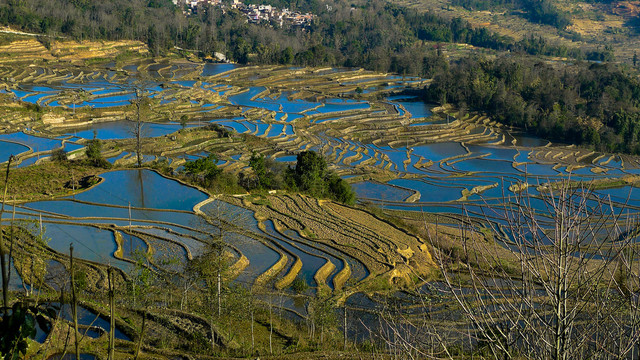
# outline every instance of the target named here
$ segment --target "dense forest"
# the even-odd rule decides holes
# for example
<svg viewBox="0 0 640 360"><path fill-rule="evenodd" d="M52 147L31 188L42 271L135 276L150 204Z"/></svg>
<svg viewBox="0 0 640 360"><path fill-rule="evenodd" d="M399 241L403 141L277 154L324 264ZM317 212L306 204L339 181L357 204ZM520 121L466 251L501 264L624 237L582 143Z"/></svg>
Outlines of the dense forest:
<svg viewBox="0 0 640 360"><path fill-rule="evenodd" d="M425 90L425 100L455 104L460 107L481 110L500 122L519 127L543 137L562 142L591 145L600 150L640 154L640 82L624 73L614 65L591 63L552 65L539 61L518 57L504 56L492 61L475 57L466 58L451 64L449 71L437 73L431 86Z"/></svg>
<svg viewBox="0 0 640 360"><path fill-rule="evenodd" d="M248 25L244 16L234 10L223 13L219 7L200 6L194 15L187 16L168 0L99 1L91 0L0 0L0 23L18 27L22 30L77 39L138 39L146 42L154 54L162 54L176 46L198 52L205 56L217 51L240 63L277 63L305 65L358 66L374 70L428 76L424 71L421 60L434 48L434 43L465 43L483 48L539 55L570 57L578 59L611 60L611 51L607 49L593 53L585 53L579 49L553 45L541 38L528 38L518 41L492 33L484 28L475 28L462 19L445 19L430 13L419 13L379 0L356 3L336 1L329 7L314 0L280 1L273 4L313 12L318 16L310 28L289 27L281 28L276 24Z"/></svg>

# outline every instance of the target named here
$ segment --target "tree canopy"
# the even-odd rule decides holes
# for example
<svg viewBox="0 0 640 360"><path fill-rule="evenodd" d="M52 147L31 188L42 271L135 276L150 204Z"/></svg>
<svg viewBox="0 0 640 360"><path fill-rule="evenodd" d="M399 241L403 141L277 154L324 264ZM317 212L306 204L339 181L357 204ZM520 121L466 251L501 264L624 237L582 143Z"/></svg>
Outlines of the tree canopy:
<svg viewBox="0 0 640 360"><path fill-rule="evenodd" d="M275 63L305 65L358 66L380 71L391 71L425 76L420 60L434 47L422 41L465 43L484 48L547 55L583 58L587 55L579 49L555 45L541 38L524 39L520 41L493 33L485 28L473 26L461 18L447 18L427 12L418 12L380 0L353 3L342 0L334 1L329 8L315 0L281 1L272 5L314 12L316 17L308 28L261 24L248 24L241 13L228 9L224 12L218 6L200 5L195 14L186 15L168 0L113 0L109 1L87 0L0 0L0 24L16 26L26 31L50 35L59 35L79 39L104 39L111 40L132 39L146 42L153 54L160 54L176 47L195 50L203 55L211 55L216 51L239 63ZM547 19L550 8L531 5L533 18ZM591 56L600 57L600 53L611 53L604 49ZM522 1L533 4L542 0Z"/></svg>
<svg viewBox="0 0 640 360"><path fill-rule="evenodd" d="M294 185L299 191L318 197L326 197L348 204L353 204L355 201L355 194L348 183L337 175L327 169L327 162L321 155L313 151L303 151L297 155L297 160L295 168L290 168L287 174L290 183Z"/></svg>
<svg viewBox="0 0 640 360"><path fill-rule="evenodd" d="M453 104L485 112L497 121L522 128L531 133L556 141L589 145L599 150L640 154L640 82L624 73L614 65L607 64L587 63L559 67L531 59L504 56L492 61L472 56L451 64L450 71L437 74L433 82L424 92L426 100Z"/></svg>

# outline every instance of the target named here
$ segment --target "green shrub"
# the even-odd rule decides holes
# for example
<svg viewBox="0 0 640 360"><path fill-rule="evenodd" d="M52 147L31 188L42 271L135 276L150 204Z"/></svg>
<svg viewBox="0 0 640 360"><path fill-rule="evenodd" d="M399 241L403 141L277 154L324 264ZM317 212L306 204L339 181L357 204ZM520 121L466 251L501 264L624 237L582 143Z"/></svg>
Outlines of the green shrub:
<svg viewBox="0 0 640 360"><path fill-rule="evenodd" d="M306 292L309 287L309 286L304 279L299 276L295 278L290 287L294 292L298 294Z"/></svg>
<svg viewBox="0 0 640 360"><path fill-rule="evenodd" d="M88 162L92 165L98 167L107 168L111 167L111 164L103 158L101 151L102 151L102 144L101 140L94 137L95 138L89 141L86 147L85 153L87 157Z"/></svg>
<svg viewBox="0 0 640 360"><path fill-rule="evenodd" d="M63 163L67 161L68 161L68 159L66 151L62 148L54 149L51 155L51 160L58 163Z"/></svg>
<svg viewBox="0 0 640 360"><path fill-rule="evenodd" d="M313 196L329 198L343 203L350 204L355 203L356 196L349 183L327 169L327 162L322 156L313 151L304 151L298 154L295 168L290 168L285 175L285 183L290 185L290 188L306 193Z"/></svg>

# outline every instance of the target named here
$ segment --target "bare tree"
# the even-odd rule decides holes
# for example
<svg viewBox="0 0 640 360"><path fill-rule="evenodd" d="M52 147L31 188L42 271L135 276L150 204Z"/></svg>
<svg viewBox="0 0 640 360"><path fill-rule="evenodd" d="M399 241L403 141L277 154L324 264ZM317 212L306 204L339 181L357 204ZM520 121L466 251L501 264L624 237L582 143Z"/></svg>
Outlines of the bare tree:
<svg viewBox="0 0 640 360"><path fill-rule="evenodd" d="M2 280L3 302L3 313L7 309L9 305L8 296L9 272L9 268L11 260L10 257L7 261L4 240L4 236L0 233L0 261ZM0 220L1 220L5 205L7 195L8 183L9 178L11 161L13 160L13 155L11 155L7 163L3 196L2 204L0 210Z"/></svg>
<svg viewBox="0 0 640 360"><path fill-rule="evenodd" d="M212 351L215 351L216 341L216 332L214 326L215 318L220 319L222 315L223 293L225 287L223 282L230 264L230 258L225 250L231 248L226 244L236 236L245 233L249 223L248 214L244 209L234 206L221 200L216 200L200 213L203 222L199 226L205 235L202 253L191 262L190 268L202 281L204 285L205 302L209 304L210 326Z"/></svg>
<svg viewBox="0 0 640 360"><path fill-rule="evenodd" d="M132 126L131 131L135 138L135 149L138 168L142 166L142 140L144 136L144 120L146 111L149 107L150 103L148 94L143 82L135 85L134 92L134 97L131 101L135 108L135 118L130 120L134 122Z"/></svg>
<svg viewBox="0 0 640 360"><path fill-rule="evenodd" d="M135 260L135 266L132 270L131 281L133 300L133 306L138 308L142 316L142 322L139 335L136 346L134 359L139 359L147 324L147 314L151 305L153 304L158 289L163 285L161 276L152 268L151 255L142 251L135 250L132 256Z"/></svg>
<svg viewBox="0 0 640 360"><path fill-rule="evenodd" d="M324 345L326 330L337 327L338 323L338 318L335 309L335 304L329 297L318 294L311 299L307 306L309 329L311 340L321 347ZM319 341L317 341L315 337L319 331Z"/></svg>
<svg viewBox="0 0 640 360"><path fill-rule="evenodd" d="M110 317L109 315L110 323L109 337L108 350L108 360L115 360L115 331L116 327L115 322L115 280L113 272L113 268L110 266L107 271L108 273L108 291L109 303Z"/></svg>
<svg viewBox="0 0 640 360"><path fill-rule="evenodd" d="M150 89L157 84L145 73L139 72L135 81L120 85L122 91L133 94L133 98L129 100L130 104L134 106L134 113L132 117L127 116L127 119L131 124L129 131L135 140L136 163L139 168L142 164L142 143L147 131L145 124L152 111L152 101L151 96L154 91Z"/></svg>
<svg viewBox="0 0 640 360"><path fill-rule="evenodd" d="M436 252L445 283L472 327L476 346L485 346L493 357L509 359L525 353L527 358L562 360L578 358L625 358L639 356L635 347L640 335L640 297L636 294L640 288L636 241L639 226L634 219L623 217L624 204L617 206L596 196L588 187L565 182L550 185L536 199L525 193L505 199L504 206L491 208L485 213L486 236L480 237L468 211L464 211L459 237L463 250L463 266L452 266L446 254ZM441 234L436 233L431 236L432 245L438 249ZM512 250L510 256L505 256L505 247Z"/></svg>
<svg viewBox="0 0 640 360"><path fill-rule="evenodd" d="M79 90L73 90L69 92L70 102L72 106L73 104L73 115L75 115L78 104L81 104L86 101L89 97L89 93L86 91L82 89L77 89Z"/></svg>
<svg viewBox="0 0 640 360"><path fill-rule="evenodd" d="M74 265L73 248L74 250L73 244L70 244L70 270L72 298L72 313L74 328L74 337L75 353L76 359L80 359L80 353L79 346L80 340L78 326L78 313L77 308L78 304L75 278L76 272Z"/></svg>

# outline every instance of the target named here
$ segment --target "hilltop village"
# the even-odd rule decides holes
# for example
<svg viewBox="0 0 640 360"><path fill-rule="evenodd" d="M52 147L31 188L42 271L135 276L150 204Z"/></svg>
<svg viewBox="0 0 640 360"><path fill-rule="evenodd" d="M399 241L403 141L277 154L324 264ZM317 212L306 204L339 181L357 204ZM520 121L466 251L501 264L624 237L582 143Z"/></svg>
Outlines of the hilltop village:
<svg viewBox="0 0 640 360"><path fill-rule="evenodd" d="M247 22L257 24L264 24L277 25L280 27L286 26L305 27L310 25L316 15L309 13L302 13L285 8L281 9L276 8L271 5L264 5L246 4L238 0L234 0L230 3L219 0L173 0L173 3L180 6L185 6L185 11L188 15L197 13L201 7L207 5L221 8L224 12L230 9L236 9L246 16Z"/></svg>

